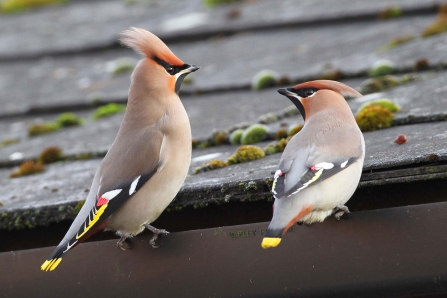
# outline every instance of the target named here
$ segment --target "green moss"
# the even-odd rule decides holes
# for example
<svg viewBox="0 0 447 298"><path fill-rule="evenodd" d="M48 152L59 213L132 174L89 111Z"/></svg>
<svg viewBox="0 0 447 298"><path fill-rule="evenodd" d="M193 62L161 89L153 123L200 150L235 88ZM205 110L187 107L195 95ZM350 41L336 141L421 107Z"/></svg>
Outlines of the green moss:
<svg viewBox="0 0 447 298"><path fill-rule="evenodd" d="M199 143L200 142L196 139L192 139L192 149L198 148L197 147Z"/></svg>
<svg viewBox="0 0 447 298"><path fill-rule="evenodd" d="M264 125L258 124L254 124L245 130L241 138L241 144L243 145L247 145L256 143L261 141L267 138L268 134L267 129Z"/></svg>
<svg viewBox="0 0 447 298"><path fill-rule="evenodd" d="M245 131L241 129L237 129L231 133L230 138L230 143L234 145L238 145L241 144L241 139L244 132Z"/></svg>
<svg viewBox="0 0 447 298"><path fill-rule="evenodd" d="M393 48L398 45L403 44L415 39L415 36L408 35L406 36L398 37L393 39L386 45L381 49L386 50Z"/></svg>
<svg viewBox="0 0 447 298"><path fill-rule="evenodd" d="M4 140L0 142L0 148L8 146L13 144L21 142L19 138L13 138L11 139L4 139Z"/></svg>
<svg viewBox="0 0 447 298"><path fill-rule="evenodd" d="M66 113L64 113L60 114L56 120L56 124L57 123L62 127L76 126L79 125L83 124L84 120L80 118L77 117L76 114L68 112Z"/></svg>
<svg viewBox="0 0 447 298"><path fill-rule="evenodd" d="M49 147L44 150L41 153L38 158L38 161L42 163L43 164L47 164L52 163L63 160L64 156L62 151L63 150L58 147Z"/></svg>
<svg viewBox="0 0 447 298"><path fill-rule="evenodd" d="M84 160L91 159L95 156L91 153L79 153L81 154L77 154L75 157L76 160Z"/></svg>
<svg viewBox="0 0 447 298"><path fill-rule="evenodd" d="M19 167L19 169L9 175L10 178L15 178L23 176L31 175L37 173L43 172L45 169L42 163L41 162L37 162L30 160L32 161L26 161L22 163Z"/></svg>
<svg viewBox="0 0 447 298"><path fill-rule="evenodd" d="M389 111L394 113L399 111L400 109L400 107L389 99L378 99L364 104L359 108L359 112L366 108L368 108L374 106L379 106L388 109Z"/></svg>
<svg viewBox="0 0 447 298"><path fill-rule="evenodd" d="M216 131L212 136L212 140L215 145L219 145L228 144L229 142L228 133L224 131Z"/></svg>
<svg viewBox="0 0 447 298"><path fill-rule="evenodd" d="M369 71L369 76L374 78L377 77L388 75L394 71L394 67L392 63L390 61L384 60L380 60L376 62L375 62Z"/></svg>
<svg viewBox="0 0 447 298"><path fill-rule="evenodd" d="M237 2L241 2L241 0L204 0L204 5L207 7L212 7L218 5L233 3Z"/></svg>
<svg viewBox="0 0 447 298"><path fill-rule="evenodd" d="M300 132L303 127L303 125L301 124L297 125L294 125L290 126L289 130L288 131L288 135L289 137L293 136L299 132Z"/></svg>
<svg viewBox="0 0 447 298"><path fill-rule="evenodd" d="M368 94L382 91L399 85L401 83L400 82L396 77L389 75L380 77L377 78L369 79L365 81L361 84L359 92L363 94L364 95Z"/></svg>
<svg viewBox="0 0 447 298"><path fill-rule="evenodd" d="M334 71L327 72L323 74L318 78L321 80L333 80L337 81L342 79L346 76L345 75L341 70L332 70Z"/></svg>
<svg viewBox="0 0 447 298"><path fill-rule="evenodd" d="M284 138L287 138L288 137L288 133L287 129L283 128L281 128L277 130L275 134L275 140L280 140Z"/></svg>
<svg viewBox="0 0 447 298"><path fill-rule="evenodd" d="M291 105L285 108L281 111L281 115L284 117L292 117L300 114L298 109L293 105Z"/></svg>
<svg viewBox="0 0 447 298"><path fill-rule="evenodd" d="M403 84L416 80L418 77L417 75L413 74L404 74L401 78L400 83Z"/></svg>
<svg viewBox="0 0 447 298"><path fill-rule="evenodd" d="M269 70L262 70L255 75L252 80L252 85L251 85L253 90L259 90L274 86L276 85L278 80L279 76L276 72Z"/></svg>
<svg viewBox="0 0 447 298"><path fill-rule="evenodd" d="M271 144L267 146L263 149L266 155L270 155L275 154L280 152L275 145L276 144Z"/></svg>
<svg viewBox="0 0 447 298"><path fill-rule="evenodd" d="M263 115L258 118L258 123L265 124L267 124L275 122L279 120L279 116L277 114L273 113L269 113L264 115Z"/></svg>
<svg viewBox="0 0 447 298"><path fill-rule="evenodd" d="M72 214L75 215L77 215L79 213L85 202L85 200L83 200L79 201L76 205L72 210Z"/></svg>
<svg viewBox="0 0 447 298"><path fill-rule="evenodd" d="M105 105L97 108L92 117L96 120L101 118L113 115L119 113L124 112L126 108L125 105L118 104L114 103L110 103L110 104Z"/></svg>
<svg viewBox="0 0 447 298"><path fill-rule="evenodd" d="M390 6L392 7L388 7L380 12L378 15L378 18L381 19L387 19L399 17L403 15L403 12L401 8L397 6Z"/></svg>
<svg viewBox="0 0 447 298"><path fill-rule="evenodd" d="M37 123L33 124L28 127L28 136L32 137L35 136L50 133L58 130L61 128L60 124L59 124L55 122L49 122L47 123Z"/></svg>
<svg viewBox="0 0 447 298"><path fill-rule="evenodd" d="M107 62L106 67L106 71L110 73L115 76L118 75L130 72L134 69L137 64L137 60L133 58L129 57L122 57L117 59Z"/></svg>
<svg viewBox="0 0 447 298"><path fill-rule="evenodd" d="M265 154L264 150L259 147L250 145L246 145L238 148L233 154L233 155L228 158L227 162L229 165L238 163L242 163L262 158L266 155Z"/></svg>
<svg viewBox="0 0 447 298"><path fill-rule="evenodd" d="M391 126L391 123L395 115L387 109L380 106L372 106L366 108L359 112L356 117L356 121L361 131L372 131L386 128Z"/></svg>
<svg viewBox="0 0 447 298"><path fill-rule="evenodd" d="M229 165L225 162L220 160L215 159L210 161L209 161L198 167L194 170L194 174L198 174L199 173L208 171L216 169L221 168L228 166Z"/></svg>
<svg viewBox="0 0 447 298"><path fill-rule="evenodd" d="M29 9L38 7L43 6L54 4L67 2L67 0L4 0L0 1L0 12L3 13L11 13L18 12Z"/></svg>
<svg viewBox="0 0 447 298"><path fill-rule="evenodd" d="M289 138L284 138L278 141L275 145L276 148L278 152L283 152L289 141L291 137L287 137Z"/></svg>
<svg viewBox="0 0 447 298"><path fill-rule="evenodd" d="M447 32L447 14L440 14L435 22L430 25L424 29L422 33L422 37L427 37Z"/></svg>

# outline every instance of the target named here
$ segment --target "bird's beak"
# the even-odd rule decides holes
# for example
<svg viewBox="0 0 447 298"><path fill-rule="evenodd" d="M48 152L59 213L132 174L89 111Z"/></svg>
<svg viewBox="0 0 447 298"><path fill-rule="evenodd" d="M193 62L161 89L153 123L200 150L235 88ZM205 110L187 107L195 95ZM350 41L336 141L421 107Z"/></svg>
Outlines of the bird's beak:
<svg viewBox="0 0 447 298"><path fill-rule="evenodd" d="M276 91L282 95L287 96L296 97L296 93L292 92L293 88L281 88Z"/></svg>
<svg viewBox="0 0 447 298"><path fill-rule="evenodd" d="M197 65L191 65L187 64L184 66L188 66L187 67L185 70L189 71L187 72L189 73L197 71L197 70L201 68Z"/></svg>
<svg viewBox="0 0 447 298"><path fill-rule="evenodd" d="M305 110L300 98L294 91L296 90L293 88L281 88L277 90L280 94L285 96L290 100L291 100L293 104L297 107L301 114L304 120L305 120Z"/></svg>

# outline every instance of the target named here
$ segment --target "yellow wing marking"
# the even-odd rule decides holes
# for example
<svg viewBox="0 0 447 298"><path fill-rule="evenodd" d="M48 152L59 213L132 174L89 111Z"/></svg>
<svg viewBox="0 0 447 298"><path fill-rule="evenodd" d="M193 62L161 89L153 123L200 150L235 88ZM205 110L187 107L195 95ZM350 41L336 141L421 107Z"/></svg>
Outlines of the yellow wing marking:
<svg viewBox="0 0 447 298"><path fill-rule="evenodd" d="M316 172L314 177L312 179L305 183L303 185L307 186L319 179L319 178L321 175L323 171L323 169L320 169L320 170Z"/></svg>
<svg viewBox="0 0 447 298"><path fill-rule="evenodd" d="M93 218L89 223L88 225L84 230L81 235L77 235L75 239L79 239L89 231L100 218L101 216L104 212L108 205L108 203L107 203L103 205L96 211L96 212Z"/></svg>
<svg viewBox="0 0 447 298"><path fill-rule="evenodd" d="M41 270L46 271L53 271L59 264L62 260L62 258L54 258L56 259L46 260L41 267Z"/></svg>

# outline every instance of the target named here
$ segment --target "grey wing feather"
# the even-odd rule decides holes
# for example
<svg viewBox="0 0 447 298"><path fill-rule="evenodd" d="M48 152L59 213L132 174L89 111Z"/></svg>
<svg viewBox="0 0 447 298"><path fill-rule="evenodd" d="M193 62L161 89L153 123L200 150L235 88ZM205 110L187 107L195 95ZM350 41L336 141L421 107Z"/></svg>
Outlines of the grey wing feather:
<svg viewBox="0 0 447 298"><path fill-rule="evenodd" d="M105 157L101 163L96 173L87 198L84 205L80 211L63 239L60 243L64 243L73 237L86 220L99 197L108 191L121 188L130 183L138 176L152 172L156 167L160 165L160 151L163 141L163 135L155 124L136 131L130 132L121 129Z"/></svg>

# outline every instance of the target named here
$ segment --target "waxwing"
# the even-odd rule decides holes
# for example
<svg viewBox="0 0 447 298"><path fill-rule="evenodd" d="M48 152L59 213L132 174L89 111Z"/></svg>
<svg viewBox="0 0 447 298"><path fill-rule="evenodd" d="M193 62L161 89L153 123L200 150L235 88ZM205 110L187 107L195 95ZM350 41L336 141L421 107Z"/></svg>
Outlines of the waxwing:
<svg viewBox="0 0 447 298"><path fill-rule="evenodd" d="M154 228L149 224L155 221L176 195L185 179L189 168L191 156L191 131L188 117L178 95L179 88L186 75L197 70L199 66L186 64L172 53L168 47L155 35L143 29L132 28L122 33L121 43L135 50L144 56L132 73L127 106L121 126L115 140L100 165L95 175L86 201L64 238L40 268L45 271L54 270L68 251L96 232L102 229L115 231L121 238L117 244L121 249L125 249L125 240L140 233L147 228L155 234L150 242L153 247L158 235L168 232Z"/></svg>
<svg viewBox="0 0 447 298"><path fill-rule="evenodd" d="M274 176L272 191L275 200L273 208L273 217L262 242L262 248L275 247L281 242L281 238L295 222L310 224L314 222L321 222L332 213L338 220L345 212L349 212L348 208L344 205L354 193L360 179L365 153L365 146L363 136L344 97L356 98L363 96L355 90L341 83L327 80L318 80L300 84L290 88L281 88L277 92L289 98L298 109L304 119L304 125L301 131L290 140L284 151Z"/></svg>

